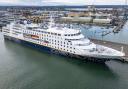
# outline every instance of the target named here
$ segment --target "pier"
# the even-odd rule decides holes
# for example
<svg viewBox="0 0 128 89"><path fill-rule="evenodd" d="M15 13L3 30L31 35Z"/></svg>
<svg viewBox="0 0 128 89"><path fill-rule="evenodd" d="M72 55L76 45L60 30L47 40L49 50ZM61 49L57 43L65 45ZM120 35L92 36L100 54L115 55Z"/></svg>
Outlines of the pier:
<svg viewBox="0 0 128 89"><path fill-rule="evenodd" d="M91 41L97 44L103 45L109 47L110 47L119 51L121 51L123 46L123 51L125 53L125 57L120 58L122 59L117 59L117 61L119 61L123 62L128 63L128 50L127 52L128 48L128 45L124 44L118 43L107 41L99 40L95 39L91 39Z"/></svg>
<svg viewBox="0 0 128 89"><path fill-rule="evenodd" d="M114 33L118 33L123 27L125 24L127 20L124 20L120 22L119 21L118 26L116 26L113 30Z"/></svg>

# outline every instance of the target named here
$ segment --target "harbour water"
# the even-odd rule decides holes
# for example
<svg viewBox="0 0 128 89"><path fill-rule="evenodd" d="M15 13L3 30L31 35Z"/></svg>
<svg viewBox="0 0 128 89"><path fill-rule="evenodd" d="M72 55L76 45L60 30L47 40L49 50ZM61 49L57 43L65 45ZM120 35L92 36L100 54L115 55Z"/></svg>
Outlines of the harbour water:
<svg viewBox="0 0 128 89"><path fill-rule="evenodd" d="M99 64L87 62L85 62L73 59L45 53L14 43L10 41L4 41L4 40L1 33L0 36L0 64L0 89L128 89L128 73L127 68L128 70L128 64L123 63L115 61L111 61L107 62L104 64Z"/></svg>
<svg viewBox="0 0 128 89"><path fill-rule="evenodd" d="M128 36L128 33L127 35L128 31L128 22L126 22L126 23L122 29L120 29L122 30L117 33L113 33L113 31L114 27L109 27L105 26L107 27L95 26L91 26L83 27L81 28L84 34L89 38L91 38L96 39L109 41L119 43L128 44L128 38L127 40ZM108 34L107 34L104 36L101 35L105 33L110 33Z"/></svg>

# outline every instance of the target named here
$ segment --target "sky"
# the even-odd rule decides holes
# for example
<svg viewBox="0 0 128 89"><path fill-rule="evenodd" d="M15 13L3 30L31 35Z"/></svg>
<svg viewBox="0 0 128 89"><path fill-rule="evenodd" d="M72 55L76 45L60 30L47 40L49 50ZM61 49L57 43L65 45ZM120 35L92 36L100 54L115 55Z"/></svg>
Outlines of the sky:
<svg viewBox="0 0 128 89"><path fill-rule="evenodd" d="M47 6L62 5L94 5L92 4L99 5L123 5L125 2L125 0L0 0L0 5L28 5L43 6Z"/></svg>

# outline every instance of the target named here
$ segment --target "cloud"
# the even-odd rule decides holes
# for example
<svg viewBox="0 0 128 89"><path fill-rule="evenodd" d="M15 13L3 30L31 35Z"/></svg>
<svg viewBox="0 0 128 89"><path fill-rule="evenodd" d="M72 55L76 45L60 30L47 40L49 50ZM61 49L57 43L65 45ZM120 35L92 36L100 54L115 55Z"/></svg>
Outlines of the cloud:
<svg viewBox="0 0 128 89"><path fill-rule="evenodd" d="M47 4L51 3L52 4L61 4L72 5L76 4L74 5L80 5L78 4L83 5L84 5L88 3L88 4L91 3L87 0L42 0L42 3L47 3Z"/></svg>
<svg viewBox="0 0 128 89"><path fill-rule="evenodd" d="M42 0L42 3L48 4L52 4L57 5L55 4L66 5L89 5L93 4L100 5L123 5L125 2L125 0Z"/></svg>
<svg viewBox="0 0 128 89"><path fill-rule="evenodd" d="M38 5L42 6L53 5L89 5L93 4L98 5L123 5L125 2L125 0L0 0L0 4L4 3L5 4L10 4L25 5Z"/></svg>
<svg viewBox="0 0 128 89"><path fill-rule="evenodd" d="M117 5L115 4L121 5L125 4L125 0L95 0L94 3L95 5L95 3L101 5L101 4L105 4L114 5L112 4Z"/></svg>
<svg viewBox="0 0 128 89"><path fill-rule="evenodd" d="M0 3L19 3L19 0L0 0Z"/></svg>

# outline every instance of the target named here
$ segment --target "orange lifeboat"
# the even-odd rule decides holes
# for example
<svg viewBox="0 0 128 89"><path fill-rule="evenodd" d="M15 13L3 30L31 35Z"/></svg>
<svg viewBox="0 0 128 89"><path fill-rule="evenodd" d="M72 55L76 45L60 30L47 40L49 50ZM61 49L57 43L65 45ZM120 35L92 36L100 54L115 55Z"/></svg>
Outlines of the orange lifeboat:
<svg viewBox="0 0 128 89"><path fill-rule="evenodd" d="M39 39L39 36L35 35L31 35L31 38L34 39Z"/></svg>

